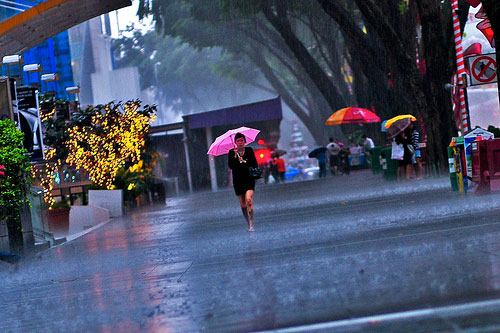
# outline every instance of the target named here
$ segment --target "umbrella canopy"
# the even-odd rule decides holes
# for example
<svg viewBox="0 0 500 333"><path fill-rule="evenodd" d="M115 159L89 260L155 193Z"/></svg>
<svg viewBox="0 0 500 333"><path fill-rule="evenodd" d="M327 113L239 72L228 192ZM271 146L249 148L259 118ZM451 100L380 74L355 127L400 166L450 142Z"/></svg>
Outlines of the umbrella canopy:
<svg viewBox="0 0 500 333"><path fill-rule="evenodd" d="M385 127L386 122L387 124L387 120L384 120L381 124L381 132L387 132L387 129Z"/></svg>
<svg viewBox="0 0 500 333"><path fill-rule="evenodd" d="M309 158L315 158L321 153L325 153L327 150L327 148L323 146L319 147L317 147L312 150L308 155Z"/></svg>
<svg viewBox="0 0 500 333"><path fill-rule="evenodd" d="M271 153L279 157L285 155L287 152L283 150L279 149L276 149Z"/></svg>
<svg viewBox="0 0 500 333"><path fill-rule="evenodd" d="M333 113L326 121L325 125L332 126L330 125L351 124L358 124L367 123L380 122L380 118L376 114L371 111L367 109L356 107L348 107L339 110Z"/></svg>
<svg viewBox="0 0 500 333"><path fill-rule="evenodd" d="M254 141L260 131L260 130L250 128L246 127L241 127L239 128L230 130L215 139L215 140L211 145L207 153L207 154L215 156L226 154L232 149L236 147L234 140L235 134L240 133L244 135L246 139L246 145Z"/></svg>
<svg viewBox="0 0 500 333"><path fill-rule="evenodd" d="M389 133L389 138L392 138L403 132L410 124L412 121L416 121L415 117L411 115L402 115L390 119L386 121L385 127L387 130L388 135Z"/></svg>
<svg viewBox="0 0 500 333"><path fill-rule="evenodd" d="M408 118L412 121L416 121L417 120L414 116L410 114L405 114L407 115L399 115L390 119L386 120L385 127L387 129L395 122L401 119L405 119Z"/></svg>

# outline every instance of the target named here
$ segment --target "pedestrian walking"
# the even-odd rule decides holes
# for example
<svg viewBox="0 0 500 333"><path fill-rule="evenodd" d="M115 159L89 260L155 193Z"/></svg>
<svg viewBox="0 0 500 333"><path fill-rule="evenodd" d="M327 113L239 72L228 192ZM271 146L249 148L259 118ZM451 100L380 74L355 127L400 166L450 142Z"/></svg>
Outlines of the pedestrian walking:
<svg viewBox="0 0 500 333"><path fill-rule="evenodd" d="M247 231L254 232L254 213L253 196L255 188L255 179L250 176L248 168L251 166L257 168L258 164L253 149L250 147L245 147L246 139L244 135L240 133L237 133L234 138L236 147L228 153L228 163L229 167L232 171L233 177L233 185L235 193L238 198L243 215L247 223Z"/></svg>
<svg viewBox="0 0 500 333"><path fill-rule="evenodd" d="M340 140L337 138L334 140L333 138L329 138L329 144L325 147L328 149L329 165L330 171L332 175L336 175L338 173L339 159L340 146L339 144Z"/></svg>
<svg viewBox="0 0 500 333"><path fill-rule="evenodd" d="M285 174L286 172L285 161L280 157L276 154L274 154L273 164L275 167L276 168L279 180L276 181L284 183L285 181Z"/></svg>
<svg viewBox="0 0 500 333"><path fill-rule="evenodd" d="M317 156L319 168L319 177L322 178L326 177L326 152L324 151L320 151Z"/></svg>

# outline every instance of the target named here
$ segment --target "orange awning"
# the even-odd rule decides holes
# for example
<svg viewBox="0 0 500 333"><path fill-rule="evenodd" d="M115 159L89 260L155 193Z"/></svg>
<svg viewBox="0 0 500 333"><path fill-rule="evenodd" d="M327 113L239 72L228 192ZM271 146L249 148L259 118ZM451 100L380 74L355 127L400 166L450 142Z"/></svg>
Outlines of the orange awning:
<svg viewBox="0 0 500 333"><path fill-rule="evenodd" d="M22 53L40 44L46 40L74 26L97 16L131 5L131 0L47 0L16 15L0 23L0 58L7 55L18 54Z"/></svg>

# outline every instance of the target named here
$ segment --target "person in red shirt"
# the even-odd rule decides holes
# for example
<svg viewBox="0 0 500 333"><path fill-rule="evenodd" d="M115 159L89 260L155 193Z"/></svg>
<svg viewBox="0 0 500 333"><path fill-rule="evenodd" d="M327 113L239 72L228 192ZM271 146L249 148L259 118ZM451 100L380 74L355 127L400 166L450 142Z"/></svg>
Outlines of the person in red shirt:
<svg viewBox="0 0 500 333"><path fill-rule="evenodd" d="M275 154L273 160L273 164L277 169L279 180L277 179L278 182L285 182L285 173L286 171L285 162L282 158Z"/></svg>

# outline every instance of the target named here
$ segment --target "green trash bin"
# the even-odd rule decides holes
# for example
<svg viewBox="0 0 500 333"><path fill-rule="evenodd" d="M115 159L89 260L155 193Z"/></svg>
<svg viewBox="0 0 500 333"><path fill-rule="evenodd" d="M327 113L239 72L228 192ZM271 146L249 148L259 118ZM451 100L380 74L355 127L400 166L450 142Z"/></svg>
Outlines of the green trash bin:
<svg viewBox="0 0 500 333"><path fill-rule="evenodd" d="M391 159L392 151L392 147L381 148L380 154L381 158L380 158L383 174L383 178L386 180L396 180L397 178L397 172L399 165L398 161L396 160Z"/></svg>
<svg viewBox="0 0 500 333"><path fill-rule="evenodd" d="M382 172L382 166L380 162L380 158L381 158L380 154L382 149L382 147L378 146L376 146L370 150L370 156L372 173L374 174L378 174Z"/></svg>

